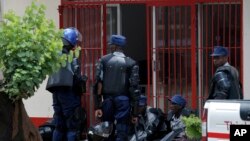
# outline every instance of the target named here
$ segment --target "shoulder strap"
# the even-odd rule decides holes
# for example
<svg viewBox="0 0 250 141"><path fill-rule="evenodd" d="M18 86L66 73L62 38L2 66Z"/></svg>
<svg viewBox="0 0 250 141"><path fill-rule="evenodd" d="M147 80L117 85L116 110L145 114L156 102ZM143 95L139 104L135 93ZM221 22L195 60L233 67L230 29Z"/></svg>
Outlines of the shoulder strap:
<svg viewBox="0 0 250 141"><path fill-rule="evenodd" d="M104 58L100 59L103 60L100 62L106 63L114 56L111 52L110 54L108 54L102 57Z"/></svg>
<svg viewBox="0 0 250 141"><path fill-rule="evenodd" d="M237 69L232 66L222 66L220 67L215 71L219 72L217 71L222 71L227 73L231 75L233 79L239 81L238 71L236 70Z"/></svg>

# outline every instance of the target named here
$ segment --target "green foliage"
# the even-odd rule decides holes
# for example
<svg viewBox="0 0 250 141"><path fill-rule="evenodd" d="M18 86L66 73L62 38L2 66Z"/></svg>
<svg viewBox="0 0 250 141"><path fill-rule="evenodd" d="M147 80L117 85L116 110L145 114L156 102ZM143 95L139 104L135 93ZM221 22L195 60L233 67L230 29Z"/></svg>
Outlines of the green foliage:
<svg viewBox="0 0 250 141"><path fill-rule="evenodd" d="M182 120L186 126L186 127L185 131L188 138L191 139L200 139L202 135L202 128L201 130L202 123L200 118L192 114L188 117L182 117Z"/></svg>
<svg viewBox="0 0 250 141"><path fill-rule="evenodd" d="M42 82L46 77L59 69L62 65L66 64L66 56L61 54L62 47L62 43L61 39L62 31L56 28L52 20L46 19L45 14L45 5L37 5L33 1L32 4L26 8L24 16L22 17L17 16L13 11L10 11L4 15L4 22L1 26L0 31L0 57L1 55L0 63L5 79L5 83L4 88L10 99L14 101L32 96Z"/></svg>

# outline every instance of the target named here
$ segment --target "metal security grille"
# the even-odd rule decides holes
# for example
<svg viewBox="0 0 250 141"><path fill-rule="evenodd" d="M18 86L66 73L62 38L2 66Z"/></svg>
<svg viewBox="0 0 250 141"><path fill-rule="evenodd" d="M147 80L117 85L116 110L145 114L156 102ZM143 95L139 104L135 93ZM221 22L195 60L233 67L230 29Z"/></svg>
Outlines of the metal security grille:
<svg viewBox="0 0 250 141"><path fill-rule="evenodd" d="M188 100L188 107L190 107L198 112L201 112L205 101L208 96L209 88L209 83L211 80L215 70L212 59L210 56L214 47L218 45L224 46L228 48L230 52L229 63L236 67L240 73L240 77L242 78L242 60L241 56L242 52L242 44L241 25L242 21L241 16L242 14L240 1L229 2L225 2L203 3L194 3L182 5L181 3L169 4L161 6L150 7L148 8L150 16L149 20L152 24L148 22L148 35L149 33L148 40L151 40L148 45L150 55L148 58L151 64L151 72L148 87L148 91L149 103L154 106L164 109L166 112L168 109L168 98L175 94L181 94Z"/></svg>
<svg viewBox="0 0 250 141"><path fill-rule="evenodd" d="M195 68L196 64L193 63L194 59L192 56L195 56L195 43L192 39L192 32L195 31L191 21L191 6L156 6L155 9L155 18L154 22L152 26L152 31L155 32L155 36L153 36L155 42L152 43L152 54L151 56L153 61L152 63L153 69L152 73L153 79L152 78L153 83L152 88L153 93L149 95L151 102L155 104L155 106L159 107L167 111L168 107L168 102L167 98L171 98L172 95L176 94L180 94L184 96L189 101L189 105L193 104L195 108L196 106L192 100L192 96L196 96L194 92L192 91L192 87L195 87L195 79L191 79L196 77L196 73L191 70Z"/></svg>
<svg viewBox="0 0 250 141"><path fill-rule="evenodd" d="M201 4L197 6L198 15L198 41L199 39L197 51L198 77L199 85L197 86L199 89L198 93L201 100L199 105L202 107L208 95L209 87L209 83L215 70L212 59L210 55L214 46L219 45L223 46L228 48L229 52L230 52L229 63L234 66L238 69L240 74L240 78L242 78L242 56L241 58L242 50L242 33L241 35L242 27L242 5L239 0L238 2L211 3Z"/></svg>

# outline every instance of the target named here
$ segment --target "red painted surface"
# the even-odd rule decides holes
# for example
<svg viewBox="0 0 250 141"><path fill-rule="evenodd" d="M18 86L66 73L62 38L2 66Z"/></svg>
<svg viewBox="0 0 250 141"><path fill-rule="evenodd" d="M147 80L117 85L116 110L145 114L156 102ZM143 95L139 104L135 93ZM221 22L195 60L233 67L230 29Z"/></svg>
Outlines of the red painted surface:
<svg viewBox="0 0 250 141"><path fill-rule="evenodd" d="M230 135L226 133L218 133L212 132L208 132L207 137L210 138L216 138L225 139L229 139L230 137Z"/></svg>
<svg viewBox="0 0 250 141"><path fill-rule="evenodd" d="M36 127L38 127L50 119L52 118L46 117L31 117L31 120Z"/></svg>

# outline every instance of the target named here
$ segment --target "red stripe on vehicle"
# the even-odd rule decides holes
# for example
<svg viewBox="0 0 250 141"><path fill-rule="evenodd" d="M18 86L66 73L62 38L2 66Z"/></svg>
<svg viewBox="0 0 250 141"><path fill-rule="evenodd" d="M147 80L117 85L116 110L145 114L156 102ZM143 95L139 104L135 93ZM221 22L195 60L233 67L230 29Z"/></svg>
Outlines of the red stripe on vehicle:
<svg viewBox="0 0 250 141"><path fill-rule="evenodd" d="M50 119L52 118L46 117L31 117L31 120L36 127L38 127Z"/></svg>
<svg viewBox="0 0 250 141"><path fill-rule="evenodd" d="M230 137L231 136L227 133L218 133L212 132L208 132L207 137L210 138L216 138L229 139Z"/></svg>

